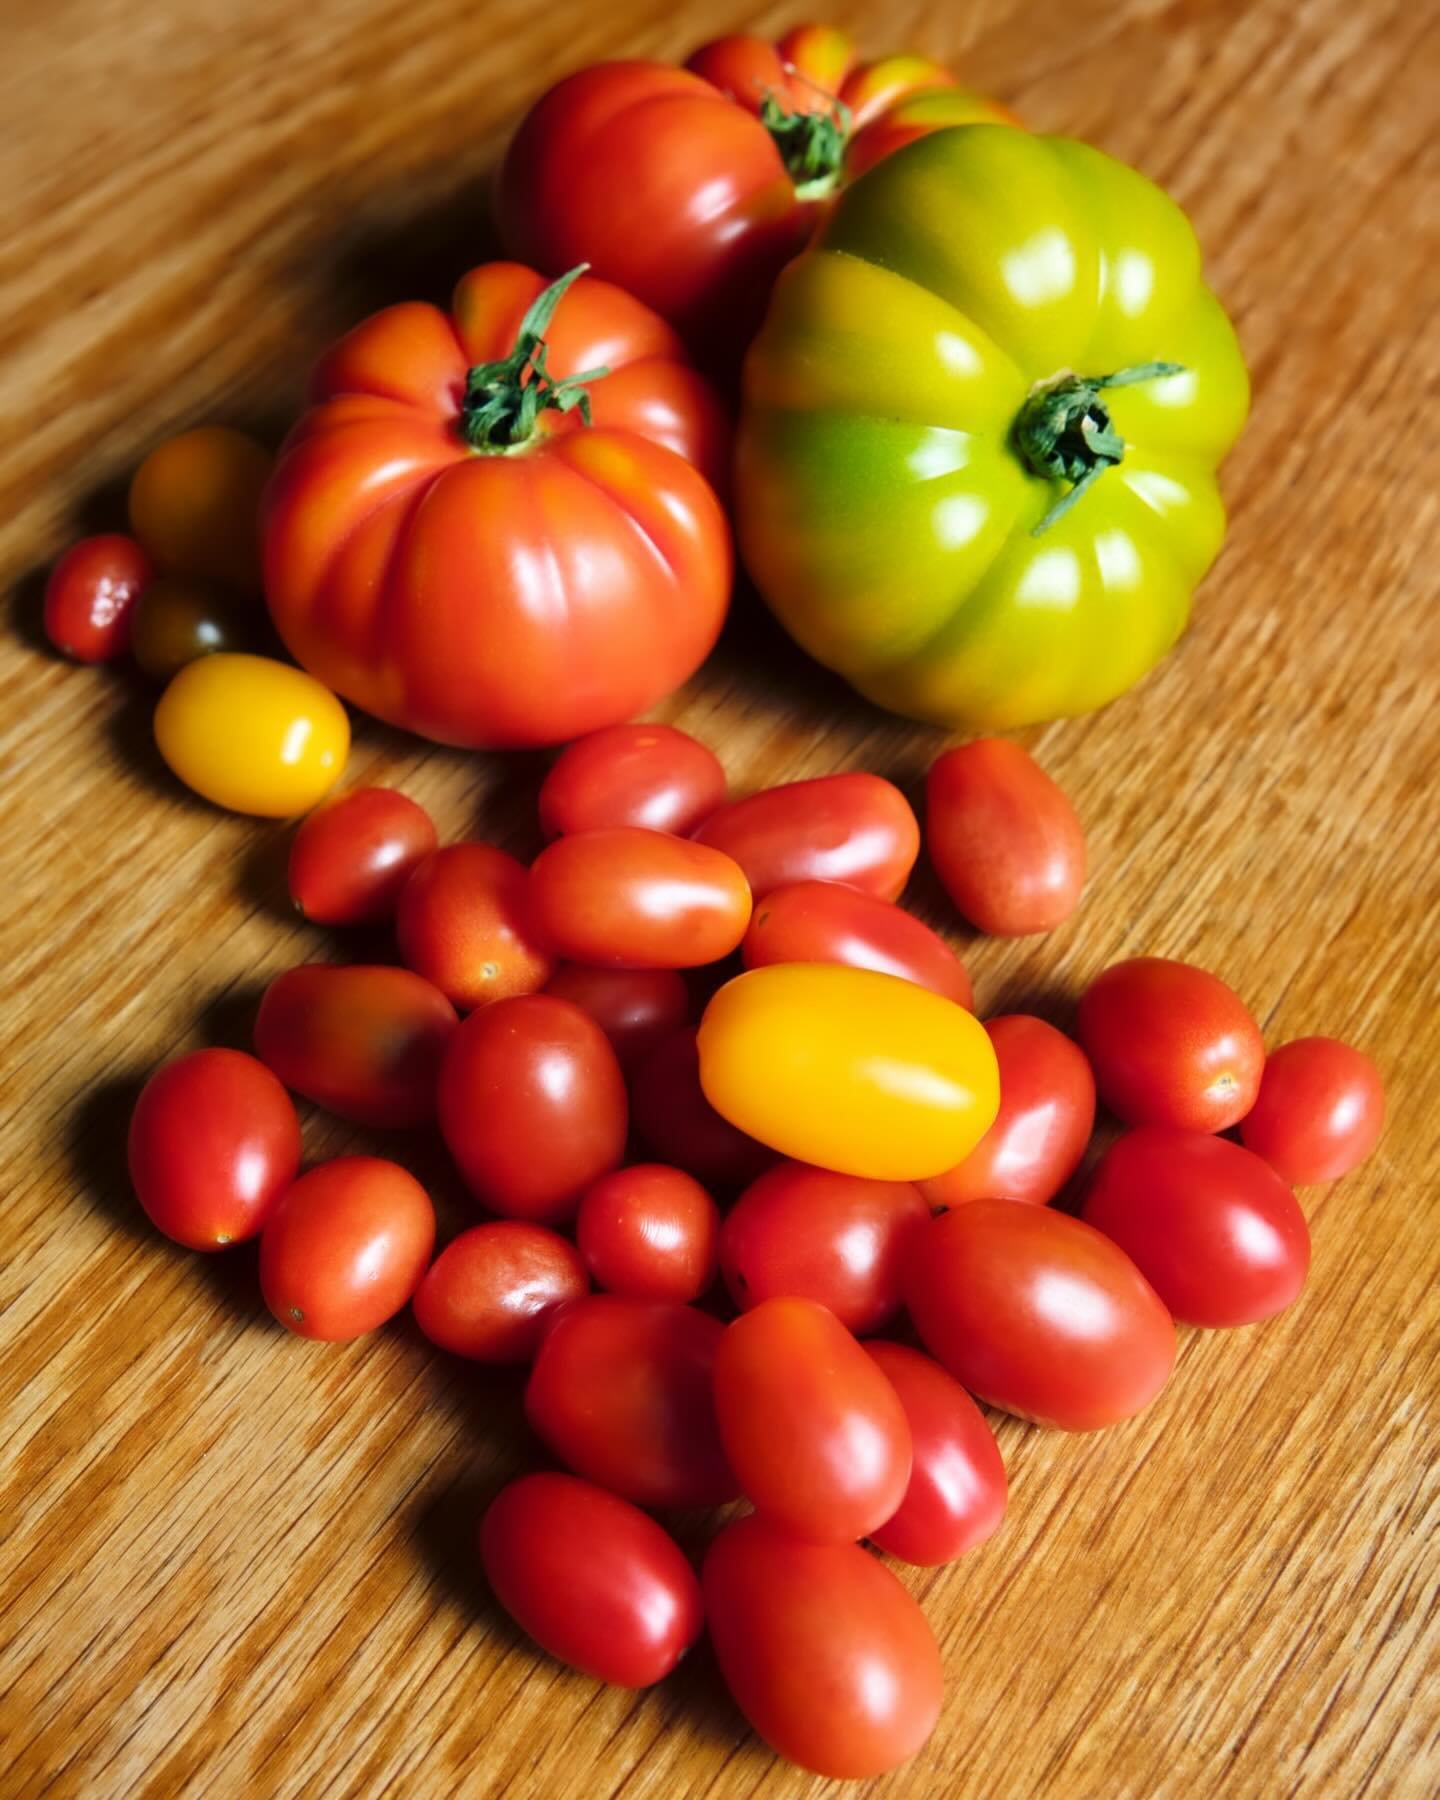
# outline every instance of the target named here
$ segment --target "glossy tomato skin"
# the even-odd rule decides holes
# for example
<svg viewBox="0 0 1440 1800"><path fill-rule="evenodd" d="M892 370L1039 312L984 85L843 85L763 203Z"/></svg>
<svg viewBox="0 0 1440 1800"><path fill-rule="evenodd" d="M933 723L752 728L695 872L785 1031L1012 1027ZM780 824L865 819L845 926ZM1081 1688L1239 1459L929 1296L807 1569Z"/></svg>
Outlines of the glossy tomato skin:
<svg viewBox="0 0 1440 1800"><path fill-rule="evenodd" d="M473 1227L457 1236L432 1263L414 1296L413 1309L421 1332L443 1350L482 1363L510 1364L531 1362L558 1307L589 1292L589 1279L579 1253L569 1241L547 1227L520 1220L497 1220Z"/></svg>
<svg viewBox="0 0 1440 1800"><path fill-rule="evenodd" d="M1270 1165L1238 1144L1206 1133L1151 1126L1129 1131L1111 1146L1100 1163L1084 1200L1083 1218L1119 1245L1139 1268L1177 1321L1212 1328L1247 1325L1272 1317L1292 1304L1303 1288L1310 1262L1310 1239L1304 1216L1290 1189Z"/></svg>
<svg viewBox="0 0 1440 1800"><path fill-rule="evenodd" d="M1145 956L1110 966L1090 984L1080 1000L1076 1033L1094 1071L1099 1093L1105 1105L1128 1125L1161 1124L1217 1133L1237 1123L1253 1108L1266 1062L1259 1026L1232 989L1204 970L1173 960Z"/></svg>
<svg viewBox="0 0 1440 1800"><path fill-rule="evenodd" d="M468 1016L453 1036L442 1067L438 1094L441 1131L467 1185L484 1205L503 1216L554 1224L572 1217L586 1188L622 1160L629 1111L622 1073L607 1038L589 1015L565 1000L537 993L499 1001Z"/></svg>
<svg viewBox="0 0 1440 1800"><path fill-rule="evenodd" d="M699 1581L678 1546L658 1524L629 1502L589 1482L563 1473L541 1472L508 1483L486 1511L478 1540L486 1578L506 1611L548 1654L594 1678L626 1688L646 1688L669 1674L700 1634L704 1612Z"/></svg>
<svg viewBox="0 0 1440 1800"><path fill-rule="evenodd" d="M904 1279L913 1242L930 1221L930 1210L915 1185L844 1175L792 1161L781 1161L751 1184L726 1216L720 1234L720 1264L732 1299L743 1312L775 1297L799 1296L822 1304L856 1335L878 1330L893 1318L902 1304Z"/></svg>
<svg viewBox="0 0 1440 1800"><path fill-rule="evenodd" d="M939 1649L921 1608L886 1566L855 1544L808 1544L756 1514L725 1525L707 1552L701 1575L708 1627L726 1684L754 1730L778 1753L804 1769L833 1778L864 1778L894 1769L920 1749L935 1726L944 1692Z"/></svg>
<svg viewBox="0 0 1440 1800"><path fill-rule="evenodd" d="M1004 1465L989 1424L964 1388L937 1362L910 1347L884 1340L872 1340L863 1347L896 1390L910 1426L913 1450L912 1474L904 1498L894 1516L868 1535L879 1548L903 1561L922 1566L937 1566L953 1560L987 1540L1002 1522L1009 1494Z"/></svg>
<svg viewBox="0 0 1440 1800"><path fill-rule="evenodd" d="M628 825L686 836L725 800L726 776L718 759L704 743L669 725L625 723L604 728L577 740L562 752L542 783L538 803L540 825L547 839L576 832Z"/></svg>
<svg viewBox="0 0 1440 1800"><path fill-rule="evenodd" d="M1332 1038L1310 1037L1285 1044L1269 1055L1254 1106L1240 1122L1241 1140L1292 1185L1326 1182L1342 1176L1371 1154L1383 1129L1385 1104L1382 1078L1373 1060L1360 1050Z"/></svg>
<svg viewBox="0 0 1440 1800"><path fill-rule="evenodd" d="M775 1152L738 1129L716 1111L705 1096L700 1083L697 1031L688 1025L667 1035L639 1062L632 1080L632 1102L637 1135L658 1161L681 1168L709 1188L728 1192L747 1185L775 1161Z"/></svg>
<svg viewBox="0 0 1440 1800"><path fill-rule="evenodd" d="M921 847L919 827L908 801L891 782L864 772L826 776L773 787L721 806L697 831L696 840L724 851L741 865L757 902L780 886L809 881L838 882L891 902L902 892Z"/></svg>
<svg viewBox="0 0 1440 1800"><path fill-rule="evenodd" d="M892 903L837 882L805 881L773 889L757 906L741 949L747 969L792 962L828 962L869 969L915 982L969 1009L974 997L966 969L946 942L919 919Z"/></svg>
<svg viewBox="0 0 1440 1800"><path fill-rule="evenodd" d="M631 1069L644 1059L654 1046L687 1021L690 1015L690 997L683 976L675 970L628 970L597 968L577 963L560 963L544 991L574 1003L596 1020L610 1041L623 1068Z"/></svg>
<svg viewBox="0 0 1440 1800"><path fill-rule="evenodd" d="M1048 774L1019 746L999 738L980 739L944 752L932 766L927 777L925 843L936 872L960 913L981 931L1000 936L1019 936L1048 932L1063 923L1077 907L1085 881L1086 855L1083 829L1068 798Z"/></svg>
<svg viewBox="0 0 1440 1800"><path fill-rule="evenodd" d="M416 1180L396 1164L368 1156L350 1156L318 1165L292 1184L273 1209L261 1234L260 1278L265 1300L275 1319L299 1336L343 1342L373 1330L400 1311L411 1297L427 1268L435 1237L435 1215L428 1195Z"/></svg>
<svg viewBox="0 0 1440 1800"><path fill-rule="evenodd" d="M230 1049L205 1049L180 1057L157 1070L145 1084L131 1119L127 1149L131 1179L144 1210L160 1232L194 1250L219 1250L254 1236L296 1174L301 1151L300 1129L293 1104L276 1076L258 1060Z"/></svg>
<svg viewBox="0 0 1440 1800"><path fill-rule="evenodd" d="M269 453L248 435L222 426L201 426L160 443L142 460L131 482L128 504L132 530L162 572L216 582L244 593L259 593L259 517L261 494L273 466Z"/></svg>
<svg viewBox="0 0 1440 1800"><path fill-rule="evenodd" d="M635 1164L601 1177L584 1195L575 1226L580 1256L599 1288L640 1298L689 1302L700 1298L716 1275L720 1217L715 1201L697 1181L680 1169L658 1164Z"/></svg>
<svg viewBox="0 0 1440 1800"><path fill-rule="evenodd" d="M716 1357L725 1329L718 1320L689 1306L599 1293L574 1302L560 1312L543 1338L526 1390L525 1407L530 1424L554 1455L577 1473L641 1505L686 1507L720 1505L736 1496L739 1486L725 1455L715 1415L714 1378Z"/></svg>
<svg viewBox="0 0 1440 1800"><path fill-rule="evenodd" d="M1004 1198L1044 1205L1055 1197L1078 1168L1093 1129L1096 1102L1094 1077L1084 1054L1073 1041L1043 1020L1018 1013L986 1021L983 1026L996 1052L1001 1100L995 1121L970 1154L956 1167L920 1185L931 1207L946 1207L981 1198Z"/></svg>
<svg viewBox="0 0 1440 1800"><path fill-rule="evenodd" d="M382 922L393 917L401 892L413 871L436 848L439 835L426 809L399 791L378 786L350 790L316 810L302 822L292 844L288 869L289 893L299 913L316 924L342 926Z"/></svg>
<svg viewBox="0 0 1440 1800"><path fill-rule="evenodd" d="M71 546L57 561L48 577L43 604L43 625L50 643L64 655L84 664L114 660L128 647L135 606L154 576L151 561L137 541L117 532L88 537Z"/></svg>
<svg viewBox="0 0 1440 1800"><path fill-rule="evenodd" d="M160 575L148 584L137 600L131 616L129 647L136 663L152 679L165 684L185 666L209 654L253 652L261 648L267 625L253 598L218 585L180 576Z"/></svg>
<svg viewBox="0 0 1440 1800"><path fill-rule="evenodd" d="M460 1009L466 1011L543 988L554 970L554 957L539 931L526 867L506 852L482 843L460 843L432 851L413 871L400 893L396 914L396 931L403 962L432 982Z"/></svg>

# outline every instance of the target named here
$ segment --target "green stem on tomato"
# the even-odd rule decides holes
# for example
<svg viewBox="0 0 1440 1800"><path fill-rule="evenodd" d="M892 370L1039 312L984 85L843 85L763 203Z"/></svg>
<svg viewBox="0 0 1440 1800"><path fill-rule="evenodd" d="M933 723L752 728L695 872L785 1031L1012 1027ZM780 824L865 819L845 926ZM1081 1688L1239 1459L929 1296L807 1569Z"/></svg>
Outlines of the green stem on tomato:
<svg viewBox="0 0 1440 1800"><path fill-rule="evenodd" d="M547 409L565 413L576 409L587 426L592 422L587 385L610 374L608 367L593 368L557 381L547 370L548 346L545 338L559 303L575 280L590 267L582 262L552 283L538 295L523 317L513 351L506 357L470 368L458 418L461 435L473 450L485 454L506 454L522 449L537 436L539 415Z"/></svg>
<svg viewBox="0 0 1440 1800"><path fill-rule="evenodd" d="M827 108L818 112L788 111L774 92L766 92L761 103L760 120L772 137L800 198L809 200L830 192L839 180L851 123L850 110L838 98L826 94Z"/></svg>

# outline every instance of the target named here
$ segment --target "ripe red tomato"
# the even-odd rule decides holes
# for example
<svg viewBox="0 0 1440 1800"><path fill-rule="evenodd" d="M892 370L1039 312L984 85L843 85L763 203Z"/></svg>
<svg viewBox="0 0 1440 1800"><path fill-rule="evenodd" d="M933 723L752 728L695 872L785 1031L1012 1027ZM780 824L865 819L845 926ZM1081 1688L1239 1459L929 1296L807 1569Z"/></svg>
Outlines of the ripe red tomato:
<svg viewBox="0 0 1440 1800"><path fill-rule="evenodd" d="M505 1610L549 1655L597 1679L628 1688L645 1688L668 1675L699 1635L704 1618L699 1582L678 1546L661 1527L631 1503L591 1483L563 1473L531 1474L507 1485L489 1506L479 1532L480 1555L488 1582Z"/></svg>
<svg viewBox="0 0 1440 1800"><path fill-rule="evenodd" d="M842 883L885 900L894 900L903 889L918 855L921 834L912 810L899 790L883 778L864 773L847 773L784 784L726 804L713 813L696 834L696 840L725 852L741 865L757 902L781 886L812 881Z"/></svg>
<svg viewBox="0 0 1440 1800"><path fill-rule="evenodd" d="M813 1544L796 1539L757 1514L728 1523L708 1548L701 1576L709 1632L726 1684L754 1730L778 1753L806 1770L834 1778L864 1778L894 1769L921 1748L935 1726L944 1692L940 1653L924 1614L910 1594L878 1559L853 1544Z"/></svg>
<svg viewBox="0 0 1440 1800"><path fill-rule="evenodd" d="M328 1341L347 1341L374 1329L399 1312L410 1299L425 1272L434 1243L435 1219L430 1199L418 1182L397 1164L369 1156L349 1156L321 1164L292 1183L265 1222L260 1245L260 1281L266 1302L275 1319L300 1336Z"/></svg>
<svg viewBox="0 0 1440 1800"><path fill-rule="evenodd" d="M876 1331L891 1319L902 1304L904 1275L913 1243L931 1218L929 1209L916 1185L839 1174L793 1161L781 1161L750 1185L724 1220L720 1235L720 1264L732 1299L744 1311L776 1297L799 1296L822 1304L855 1334Z"/></svg>
<svg viewBox="0 0 1440 1800"><path fill-rule="evenodd" d="M656 724L619 724L591 733L564 749L541 785L538 804L541 829L547 837L627 825L688 836L725 798L726 775L714 753L698 740L671 726Z"/></svg>
<svg viewBox="0 0 1440 1800"><path fill-rule="evenodd" d="M714 1365L715 1403L722 1443L742 1488L759 1512L800 1537L820 1542L852 1542L884 1524L900 1507L911 1475L912 1447L905 1411L889 1382L836 1317L821 1304L802 1298L775 1298L763 1302L727 1327Z"/></svg>
<svg viewBox="0 0 1440 1800"><path fill-rule="evenodd" d="M700 1085L696 1027L687 1026L662 1039L638 1065L633 1079L631 1096L636 1133L658 1161L683 1169L709 1189L728 1192L745 1186L775 1161L775 1153L728 1122L709 1104Z"/></svg>
<svg viewBox="0 0 1440 1800"><path fill-rule="evenodd" d="M289 891L298 912L315 923L338 926L380 922L393 917L404 884L418 864L437 847L438 835L429 814L417 803L395 789L372 787L352 790L322 805L304 819L294 837L289 860Z"/></svg>
<svg viewBox="0 0 1440 1800"><path fill-rule="evenodd" d="M690 995L683 977L675 970L630 970L595 968L580 964L562 963L546 985L546 992L569 1001L588 1013L607 1035L623 1068L633 1068L654 1046L689 1018Z"/></svg>
<svg viewBox="0 0 1440 1800"><path fill-rule="evenodd" d="M1063 791L1022 748L1003 739L981 739L947 751L931 766L926 785L926 845L937 874L959 911L977 928L992 935L1017 936L1050 931L1069 917L1080 900L1085 874L1085 842L1080 822Z"/></svg>
<svg viewBox="0 0 1440 1800"><path fill-rule="evenodd" d="M436 988L411 971L385 966L338 966L314 964L291 969L271 982L262 999L254 1030L255 1053L290 1088L341 1117L376 1127L403 1127L427 1123L435 1117L437 1084L442 1060L457 1023L453 1007Z"/></svg>
<svg viewBox="0 0 1440 1800"><path fill-rule="evenodd" d="M578 1473L644 1506L716 1506L736 1497L739 1487L726 1459L715 1417L714 1376L716 1355L725 1330L718 1320L689 1306L614 1295L592 1295L564 1307L545 1335L525 1391L528 1421L552 1452Z"/></svg>
<svg viewBox="0 0 1440 1800"><path fill-rule="evenodd" d="M71 546L54 565L45 588L43 620L46 636L58 651L78 662L90 664L112 660L124 652L129 642L132 608L154 576L150 559L135 539L111 532L86 538Z"/></svg>
<svg viewBox="0 0 1440 1800"><path fill-rule="evenodd" d="M1290 1189L1268 1163L1236 1143L1206 1133L1151 1126L1130 1131L1117 1140L1103 1157L1085 1197L1083 1218L1120 1246L1138 1267L1177 1321L1207 1327L1239 1326L1264 1320L1287 1308L1301 1292L1310 1266L1310 1241L1305 1219Z"/></svg>
<svg viewBox="0 0 1440 1800"><path fill-rule="evenodd" d="M621 1160L627 1133L627 1100L621 1071L607 1038L590 1016L569 1002L546 995L527 995L494 1003L469 1016L455 1032L441 1072L438 1097L441 1132L467 1184L484 1205L501 1215L553 1224L573 1216L584 1190Z"/></svg>
<svg viewBox="0 0 1440 1800"><path fill-rule="evenodd" d="M480 843L460 843L433 851L415 869L400 894L396 918L397 937L403 962L437 986L460 1010L469 1010L544 987L554 970L554 959L537 928L526 866L502 850Z"/></svg>
<svg viewBox="0 0 1440 1800"><path fill-rule="evenodd" d="M1242 1141L1294 1186L1326 1182L1343 1175L1367 1158L1379 1140L1384 1120L1384 1091L1379 1071L1370 1056L1333 1038L1311 1037L1284 1044L1268 1057L1254 1106L1240 1123Z"/></svg>
<svg viewBox="0 0 1440 1800"><path fill-rule="evenodd" d="M997 1199L980 1199L937 1217L916 1248L907 1283L907 1303L913 1324L928 1349L965 1387L987 1403L1038 1423L1073 1431L1092 1430L1129 1417L1150 1403L1168 1379L1175 1355L1174 1324L1156 1293L1124 1252L1096 1229L1050 1208Z"/></svg>
<svg viewBox="0 0 1440 1800"><path fill-rule="evenodd" d="M1213 974L1177 961L1146 956L1111 966L1095 979L1080 998L1076 1032L1093 1069L1101 1100L1128 1125L1161 1124L1217 1133L1237 1123L1253 1108L1266 1060L1259 1027L1236 994Z"/></svg>
<svg viewBox="0 0 1440 1800"><path fill-rule="evenodd" d="M899 1510L869 1537L880 1548L903 1561L922 1566L936 1566L951 1561L990 1538L1003 1520L1008 1494L1004 1464L988 1423L965 1389L934 1360L906 1346L884 1340L872 1340L863 1346L895 1389L910 1425L913 1454L911 1479Z"/></svg>
<svg viewBox="0 0 1440 1800"><path fill-rule="evenodd" d="M999 1068L1000 1105L996 1120L969 1156L953 1169L918 1185L932 1207L948 1207L979 1198L1003 1198L1043 1204L1053 1199L1077 1169L1094 1127L1095 1081L1085 1055L1073 1041L1041 1019L1022 1014L1001 1016L983 1025L994 1047Z"/></svg>
<svg viewBox="0 0 1440 1800"><path fill-rule="evenodd" d="M747 969L787 962L832 962L887 973L932 989L968 1009L974 1001L970 980L962 964L948 944L920 920L891 903L837 882L806 881L774 889L757 905L742 946L742 957Z"/></svg>
<svg viewBox="0 0 1440 1800"><path fill-rule="evenodd" d="M558 1306L588 1293L589 1280L578 1250L562 1236L544 1226L517 1220L497 1220L465 1230L437 1256L414 1295L413 1310L421 1332L441 1349L484 1363L524 1363L532 1360Z"/></svg>
<svg viewBox="0 0 1440 1800"><path fill-rule="evenodd" d="M255 1235L298 1169L301 1145L299 1123L287 1092L271 1071L249 1055L226 1049L206 1049L183 1056L159 1068L144 1085L131 1119L127 1149L131 1179L144 1210L158 1230L179 1243L198 1250L218 1250Z"/></svg>
<svg viewBox="0 0 1440 1800"><path fill-rule="evenodd" d="M596 1284L607 1291L643 1298L690 1302L706 1291L715 1277L720 1219L715 1201L699 1183L679 1169L657 1164L638 1164L604 1175L584 1194L576 1221L579 1252Z"/></svg>

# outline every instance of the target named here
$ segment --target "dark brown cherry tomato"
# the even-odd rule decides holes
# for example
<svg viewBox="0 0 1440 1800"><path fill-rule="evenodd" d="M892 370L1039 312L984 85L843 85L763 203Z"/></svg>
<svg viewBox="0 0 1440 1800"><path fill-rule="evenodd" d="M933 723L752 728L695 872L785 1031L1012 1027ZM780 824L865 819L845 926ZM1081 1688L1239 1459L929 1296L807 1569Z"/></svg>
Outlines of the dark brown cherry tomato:
<svg viewBox="0 0 1440 1800"><path fill-rule="evenodd" d="M887 900L894 900L903 889L919 852L920 828L906 799L893 784L871 773L843 773L777 786L721 806L699 829L696 840L728 853L742 867L757 902L781 886L813 881L842 883Z"/></svg>
<svg viewBox="0 0 1440 1800"><path fill-rule="evenodd" d="M713 1386L716 1355L725 1330L718 1320L689 1306L600 1293L574 1302L561 1310L544 1337L527 1386L525 1404L529 1422L551 1451L579 1474L647 1507L720 1505L738 1495L738 1483L726 1459L716 1422Z"/></svg>
<svg viewBox="0 0 1440 1800"><path fill-rule="evenodd" d="M111 660L122 654L128 645L134 606L153 576L152 563L138 542L124 534L110 533L82 539L61 555L50 573L44 596L43 621L46 635L56 650L78 662L90 664Z"/></svg>
<svg viewBox="0 0 1440 1800"><path fill-rule="evenodd" d="M155 578L139 597L133 610L130 629L130 648L137 664L148 677L166 684L179 669L205 655L218 652L248 652L263 648L264 633L256 605L219 586L211 586L188 577L163 575Z"/></svg>
<svg viewBox="0 0 1440 1800"><path fill-rule="evenodd" d="M657 1161L683 1169L708 1188L729 1192L747 1185L776 1160L775 1153L728 1122L710 1105L700 1086L696 1028L687 1026L662 1039L638 1065L633 1080L631 1097L636 1132Z"/></svg>
<svg viewBox="0 0 1440 1800"><path fill-rule="evenodd" d="M538 802L541 828L546 838L625 825L687 836L725 800L725 772L712 751L690 735L664 724L618 724L590 733L564 749L542 784Z"/></svg>
<svg viewBox="0 0 1440 1800"><path fill-rule="evenodd" d="M814 881L776 888L757 904L741 950L747 969L788 962L831 962L883 972L923 985L969 1009L973 999L970 979L951 947L922 921L892 903L839 883Z"/></svg>
<svg viewBox="0 0 1440 1800"><path fill-rule="evenodd" d="M716 1273L720 1215L712 1196L695 1180L680 1169L658 1164L635 1164L601 1177L586 1193L580 1205L576 1228L580 1255L597 1285L608 1291L644 1298L689 1302L698 1298L710 1285Z"/></svg>
<svg viewBox="0 0 1440 1800"><path fill-rule="evenodd" d="M517 859L494 847L478 843L461 843L434 851L418 864L400 894L396 918L397 936L403 961L438 986L456 1006L465 1011L542 988L554 971L554 958L537 930L526 868Z"/></svg>
<svg viewBox="0 0 1440 1800"><path fill-rule="evenodd" d="M674 969L634 970L597 968L575 963L561 963L546 985L545 992L572 1002L593 1017L609 1039L623 1067L632 1069L662 1039L688 1020L692 1006L684 977Z"/></svg>
<svg viewBox="0 0 1440 1800"><path fill-rule="evenodd" d="M496 1598L527 1634L556 1659L600 1680L627 1688L645 1688L667 1676L700 1634L704 1609L698 1580L678 1546L660 1526L631 1503L591 1483L563 1473L542 1472L511 1482L492 1502L483 1519L479 1540L482 1565Z"/></svg>
<svg viewBox="0 0 1440 1800"><path fill-rule="evenodd" d="M547 1227L520 1220L496 1220L462 1232L437 1256L413 1298L413 1311L422 1333L440 1348L472 1360L488 1363L522 1363L532 1361L557 1307L588 1292L589 1280L579 1253L569 1241Z"/></svg>
<svg viewBox="0 0 1440 1800"><path fill-rule="evenodd" d="M341 1117L376 1127L406 1127L434 1119L440 1065L457 1024L454 1008L436 988L411 971L382 965L338 966L315 964L293 969L272 980L262 1000L254 1029L255 1054L290 1088Z"/></svg>
<svg viewBox="0 0 1440 1800"><path fill-rule="evenodd" d="M469 1187L485 1206L502 1215L553 1224L572 1217L586 1188L621 1161L626 1139L628 1111L623 1077L608 1039L589 1015L567 1001L539 993L499 1001L470 1015L457 1029L444 1062L438 1091L441 1132Z"/></svg>
<svg viewBox="0 0 1440 1800"><path fill-rule="evenodd" d="M1365 1159L1375 1147L1383 1128L1385 1101L1382 1081L1375 1063L1363 1052L1333 1038L1309 1037L1283 1045L1268 1057L1255 1104L1240 1123L1242 1141L1294 1186L1325 1182L1341 1177Z"/></svg>
<svg viewBox="0 0 1440 1800"><path fill-rule="evenodd" d="M300 1128L293 1104L278 1078L256 1058L228 1049L205 1049L180 1057L157 1070L144 1086L131 1119L128 1142L129 1169L138 1198L156 1228L177 1242L197 1250L217 1250L254 1236L297 1171L301 1150Z"/></svg>
<svg viewBox="0 0 1440 1800"><path fill-rule="evenodd" d="M379 786L351 790L315 809L301 824L292 843L288 871L290 896L298 911L315 923L339 926L380 922L393 917L400 894L413 870L438 844L436 828L425 808L399 791Z"/></svg>

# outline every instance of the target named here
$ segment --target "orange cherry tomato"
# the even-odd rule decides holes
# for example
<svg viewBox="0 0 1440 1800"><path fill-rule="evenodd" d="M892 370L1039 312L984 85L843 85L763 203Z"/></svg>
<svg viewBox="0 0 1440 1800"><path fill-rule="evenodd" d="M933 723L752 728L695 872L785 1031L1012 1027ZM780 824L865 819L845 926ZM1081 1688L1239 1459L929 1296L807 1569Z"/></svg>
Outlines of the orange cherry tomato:
<svg viewBox="0 0 1440 1800"><path fill-rule="evenodd" d="M160 444L145 457L133 477L129 494L130 526L162 572L213 581L243 592L260 591L259 520L261 495L272 468L272 458L262 446L243 433L221 426L195 428Z"/></svg>
<svg viewBox="0 0 1440 1800"><path fill-rule="evenodd" d="M582 1198L575 1228L583 1263L601 1289L642 1298L688 1302L698 1299L715 1279L720 1218L715 1201L701 1185L682 1170L658 1164L634 1164L601 1177Z"/></svg>
<svg viewBox="0 0 1440 1800"><path fill-rule="evenodd" d="M780 785L723 805L700 827L695 839L727 853L742 867L756 901L766 898L775 888L799 882L820 881L843 883L888 901L898 897L914 865L920 846L919 826L906 799L892 783L871 774L847 773Z"/></svg>
<svg viewBox="0 0 1440 1800"><path fill-rule="evenodd" d="M547 839L574 832L632 825L686 836L726 798L726 773L712 751L690 735L664 724L619 724L591 733L564 749L541 785L538 803L541 828Z"/></svg>
<svg viewBox="0 0 1440 1800"><path fill-rule="evenodd" d="M496 1220L471 1228L454 1239L434 1261L414 1295L413 1306L416 1322L429 1341L454 1354L483 1363L509 1364L531 1362L558 1307L587 1293L590 1284L580 1254L571 1243L547 1227L521 1220Z"/></svg>
<svg viewBox="0 0 1440 1800"><path fill-rule="evenodd" d="M55 649L76 661L89 664L112 660L122 654L130 641L135 607L154 577L150 560L139 544L121 533L90 536L71 546L55 563L45 587L43 618L45 633Z"/></svg>
<svg viewBox="0 0 1440 1800"><path fill-rule="evenodd" d="M829 962L874 970L918 983L969 1009L974 1001L970 981L962 963L945 941L917 918L891 903L837 882L805 881L771 890L756 907L742 947L742 959L748 969L789 962Z"/></svg>
<svg viewBox="0 0 1440 1800"><path fill-rule="evenodd" d="M396 790L370 786L348 792L314 810L301 824L292 843L288 869L289 891L298 912L315 923L339 926L381 922L393 916L404 885L417 865L436 848L438 840L433 820L418 803Z"/></svg>
<svg viewBox="0 0 1440 1800"><path fill-rule="evenodd" d="M469 1010L544 987L554 970L554 958L539 932L527 871L517 859L487 844L462 843L432 851L414 870L399 896L395 928L403 961L436 985L460 1009Z"/></svg>
<svg viewBox="0 0 1440 1800"><path fill-rule="evenodd" d="M628 1070L638 1065L656 1045L690 1017L690 996L683 977L678 971L597 968L575 963L562 963L548 982L544 991L573 1003L594 1018L609 1039L623 1067Z"/></svg>

